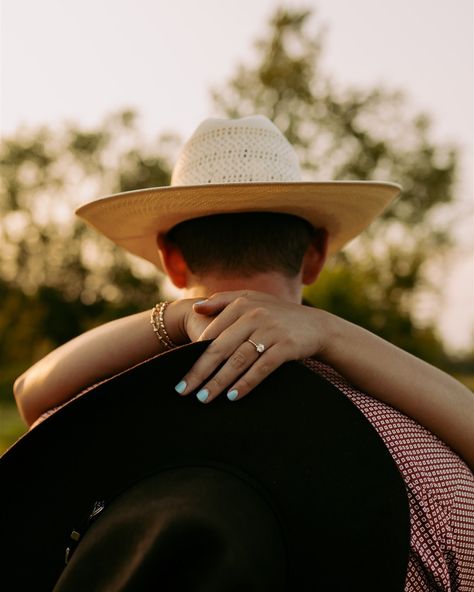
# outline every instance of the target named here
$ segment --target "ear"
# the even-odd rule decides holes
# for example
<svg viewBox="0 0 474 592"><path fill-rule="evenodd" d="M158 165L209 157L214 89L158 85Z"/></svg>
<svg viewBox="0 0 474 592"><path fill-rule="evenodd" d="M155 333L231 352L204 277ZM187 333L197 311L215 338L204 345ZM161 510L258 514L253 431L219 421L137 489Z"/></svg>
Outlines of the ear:
<svg viewBox="0 0 474 592"><path fill-rule="evenodd" d="M162 264L167 274L175 286L180 289L187 287L189 275L190 271L179 248L175 244L168 240L164 234L160 234L157 238L158 249Z"/></svg>
<svg viewBox="0 0 474 592"><path fill-rule="evenodd" d="M326 230L322 229L318 229L315 235L312 239L303 258L302 269L302 282L306 285L312 284L318 277L325 263L327 257L328 235Z"/></svg>

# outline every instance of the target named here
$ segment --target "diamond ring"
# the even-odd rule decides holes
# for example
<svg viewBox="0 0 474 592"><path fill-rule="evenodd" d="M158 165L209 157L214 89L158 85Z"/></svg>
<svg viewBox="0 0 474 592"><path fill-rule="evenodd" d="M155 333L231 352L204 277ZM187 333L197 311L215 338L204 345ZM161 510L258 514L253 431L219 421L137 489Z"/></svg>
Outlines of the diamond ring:
<svg viewBox="0 0 474 592"><path fill-rule="evenodd" d="M256 343L250 339L247 339L247 341L251 343L255 348L258 354L262 354L263 353L265 349L265 345L261 343Z"/></svg>

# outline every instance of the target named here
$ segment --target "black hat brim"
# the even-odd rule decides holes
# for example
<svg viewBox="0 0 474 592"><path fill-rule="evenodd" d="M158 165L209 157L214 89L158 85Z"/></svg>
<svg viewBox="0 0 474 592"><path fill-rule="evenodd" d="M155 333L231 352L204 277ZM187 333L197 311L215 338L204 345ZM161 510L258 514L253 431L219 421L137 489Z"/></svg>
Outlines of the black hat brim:
<svg viewBox="0 0 474 592"><path fill-rule="evenodd" d="M258 483L280 519L287 544L291 577L298 586L290 589L373 590L402 590L408 558L409 528L408 502L404 483L389 452L368 420L339 390L298 362L284 364L243 400L231 404L223 395L207 406L192 397L179 397L173 388L208 344L197 343L160 355L102 383L69 403L19 440L0 460L0 468L4 581L15 581L17 589L51 590L64 567L64 554L72 530L79 527L97 500L109 500L147 476L169 468L189 466L219 467Z"/></svg>

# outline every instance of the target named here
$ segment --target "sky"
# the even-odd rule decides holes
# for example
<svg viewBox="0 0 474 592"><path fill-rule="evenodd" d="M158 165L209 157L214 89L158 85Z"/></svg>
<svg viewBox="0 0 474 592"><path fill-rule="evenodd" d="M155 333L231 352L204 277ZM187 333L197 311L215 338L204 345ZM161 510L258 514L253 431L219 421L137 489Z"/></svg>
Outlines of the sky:
<svg viewBox="0 0 474 592"><path fill-rule="evenodd" d="M89 126L97 125L106 114L129 106L139 111L141 128L152 137L166 130L178 131L184 139L189 136L203 119L214 115L209 95L210 88L222 85L233 73L238 62L253 60L253 41L263 34L270 15L280 3L274 0L49 0L0 0L0 136L7 137L23 126L49 125L58 126L66 120ZM327 29L323 65L341 85L378 86L405 91L412 110L429 112L433 120L433 138L438 141L455 143L462 151L456 223L457 249L442 279L445 306L438 322L446 343L454 349L468 346L474 332L474 239L473 164L474 108L473 1L469 0L313 0L304 2L287 0L285 6L313 8L316 14L315 27L322 25Z"/></svg>

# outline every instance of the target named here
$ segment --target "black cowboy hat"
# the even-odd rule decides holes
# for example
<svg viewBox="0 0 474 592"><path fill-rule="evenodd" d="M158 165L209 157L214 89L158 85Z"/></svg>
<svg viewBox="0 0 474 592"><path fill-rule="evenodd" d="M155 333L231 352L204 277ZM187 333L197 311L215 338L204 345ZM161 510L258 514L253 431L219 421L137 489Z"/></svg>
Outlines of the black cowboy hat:
<svg viewBox="0 0 474 592"><path fill-rule="evenodd" d="M19 590L51 591L59 580L57 590L170 590L231 590L232 574L242 573L244 590L403 590L409 548L409 516L406 489L394 462L372 425L340 391L297 361L284 364L243 400L232 404L223 395L207 406L192 397L179 397L173 387L208 345L198 342L158 356L88 389L25 435L0 458L0 493L3 578ZM206 580L197 557L220 557L210 567L214 579ZM137 578L112 580L120 564ZM132 553L129 542L146 540L144 553ZM223 546L231 550L231 563L218 552ZM178 572L187 574L188 580L179 579ZM196 536L196 519L201 529Z"/></svg>

